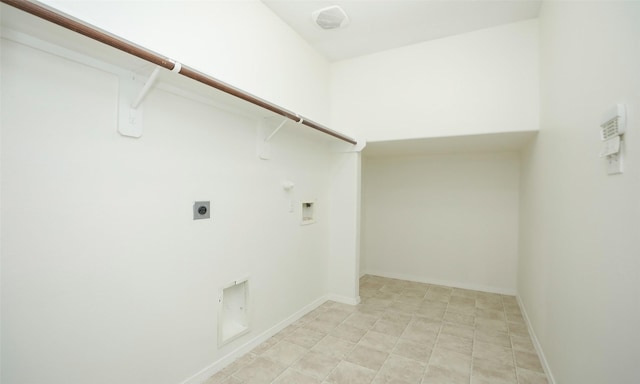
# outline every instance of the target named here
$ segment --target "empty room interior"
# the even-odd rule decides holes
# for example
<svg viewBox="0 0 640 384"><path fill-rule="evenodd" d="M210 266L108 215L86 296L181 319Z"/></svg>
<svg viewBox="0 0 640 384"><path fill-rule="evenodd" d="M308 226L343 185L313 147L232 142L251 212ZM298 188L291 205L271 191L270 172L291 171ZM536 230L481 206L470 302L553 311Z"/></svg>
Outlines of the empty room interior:
<svg viewBox="0 0 640 384"><path fill-rule="evenodd" d="M346 383L631 384L640 382L640 144L640 1L473 0L299 1L287 0L199 1L1 0L0 117L1 383L6 384L175 384Z"/></svg>

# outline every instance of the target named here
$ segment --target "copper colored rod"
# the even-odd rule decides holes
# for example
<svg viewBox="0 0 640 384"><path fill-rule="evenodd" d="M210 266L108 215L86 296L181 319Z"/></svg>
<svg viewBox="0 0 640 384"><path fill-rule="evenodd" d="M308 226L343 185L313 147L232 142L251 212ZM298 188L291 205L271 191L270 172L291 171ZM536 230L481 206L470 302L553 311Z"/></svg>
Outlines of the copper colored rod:
<svg viewBox="0 0 640 384"><path fill-rule="evenodd" d="M101 30L93 26L74 19L67 15L27 0L0 0L0 2L7 4L30 14L95 40L172 71L175 66L175 61L127 41L121 38ZM261 107L277 114L283 116L307 126L351 144L357 144L356 140L296 114L267 101L182 64L179 74Z"/></svg>

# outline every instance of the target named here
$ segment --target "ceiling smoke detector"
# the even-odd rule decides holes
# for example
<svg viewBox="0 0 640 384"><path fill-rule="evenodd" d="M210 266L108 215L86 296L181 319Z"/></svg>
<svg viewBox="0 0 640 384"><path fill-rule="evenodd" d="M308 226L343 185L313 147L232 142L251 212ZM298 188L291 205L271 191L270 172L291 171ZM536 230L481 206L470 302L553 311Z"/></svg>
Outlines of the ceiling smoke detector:
<svg viewBox="0 0 640 384"><path fill-rule="evenodd" d="M312 13L312 17L317 25L324 29L335 29L339 28L344 27L349 23L349 19L346 13L340 6L335 5L317 10Z"/></svg>

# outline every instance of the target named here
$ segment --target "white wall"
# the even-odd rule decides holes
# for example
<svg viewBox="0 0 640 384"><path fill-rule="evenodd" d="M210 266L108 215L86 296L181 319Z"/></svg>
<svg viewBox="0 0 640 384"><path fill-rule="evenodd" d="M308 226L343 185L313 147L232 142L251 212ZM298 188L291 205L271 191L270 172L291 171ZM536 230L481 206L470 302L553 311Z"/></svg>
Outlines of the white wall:
<svg viewBox="0 0 640 384"><path fill-rule="evenodd" d="M329 87L330 80L329 63L259 0L228 1L224 0L196 1L109 1L93 0L75 1L45 0L44 2L85 21L142 46L160 53L228 83L325 125L329 125Z"/></svg>
<svg viewBox="0 0 640 384"><path fill-rule="evenodd" d="M336 129L353 131L358 136L370 141L378 141L500 132L538 130L538 69L537 20L530 20L418 44L335 63L331 67L331 95L333 124Z"/></svg>
<svg viewBox="0 0 640 384"><path fill-rule="evenodd" d="M363 254L365 272L373 274L496 292L515 293L517 257L519 165L517 153L466 153L444 154L415 157L367 158L363 170Z"/></svg>
<svg viewBox="0 0 640 384"><path fill-rule="evenodd" d="M293 134L281 133L272 140L272 160L260 161L256 154L256 120L229 113L155 89L145 99L145 133L141 139L124 138L117 133L117 76L4 40L2 46L2 191L2 383L179 383L326 294L329 245L329 165L333 160L324 145ZM252 303L252 333L218 350L217 345L217 292L224 284L249 274ZM294 199L311 196L317 199L317 223L300 227L300 210L289 213L289 197L280 185L283 179L295 181ZM192 205L195 200L212 200L212 220L192 221Z"/></svg>
<svg viewBox="0 0 640 384"><path fill-rule="evenodd" d="M329 270L328 286L331 299L355 305L360 302L359 292L360 262L360 246L361 180L361 153L357 151L337 152L331 165L330 214L330 237L329 241L330 253L328 266ZM341 144L343 149L346 145Z"/></svg>
<svg viewBox="0 0 640 384"><path fill-rule="evenodd" d="M520 252L518 283L518 291L556 383L640 383L640 357L638 353L640 314L640 198L640 2L544 2L540 18L541 72L541 124L539 136L522 157ZM630 130L626 136L626 173L607 177L603 160L598 157L601 145L598 132L602 112L619 101L627 105Z"/></svg>

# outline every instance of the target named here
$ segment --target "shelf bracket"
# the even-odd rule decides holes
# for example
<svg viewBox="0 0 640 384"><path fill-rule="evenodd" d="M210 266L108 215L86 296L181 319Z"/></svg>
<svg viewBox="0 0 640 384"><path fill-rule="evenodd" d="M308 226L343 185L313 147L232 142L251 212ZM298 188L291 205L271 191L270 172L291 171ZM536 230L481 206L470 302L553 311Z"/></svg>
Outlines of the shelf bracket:
<svg viewBox="0 0 640 384"><path fill-rule="evenodd" d="M132 106L138 92L137 76L133 73L125 75L120 75L119 80L118 111L118 132L123 136L138 138L142 136L142 108L133 109Z"/></svg>
<svg viewBox="0 0 640 384"><path fill-rule="evenodd" d="M289 119L285 118L271 134L263 140L267 143L273 138L284 125L287 121Z"/></svg>
<svg viewBox="0 0 640 384"><path fill-rule="evenodd" d="M143 109L141 105L144 99L153 87L161 71L161 66L156 66L142 87L139 88L138 76L134 73L120 76L119 83L119 99L118 122L118 132L123 136L138 138L142 136L143 120ZM181 68L181 64L176 62L172 72L179 72Z"/></svg>
<svg viewBox="0 0 640 384"><path fill-rule="evenodd" d="M139 92L137 96L131 105L131 109L137 109L145 97L153 86L160 72L160 67L156 65L156 67L151 74L147 81Z"/></svg>
<svg viewBox="0 0 640 384"><path fill-rule="evenodd" d="M273 118L263 118L260 122L257 132L257 153L259 158L263 160L269 160L271 157L271 148L270 141L280 130L287 122L290 119L284 118L275 129L271 130L271 128L273 125Z"/></svg>

